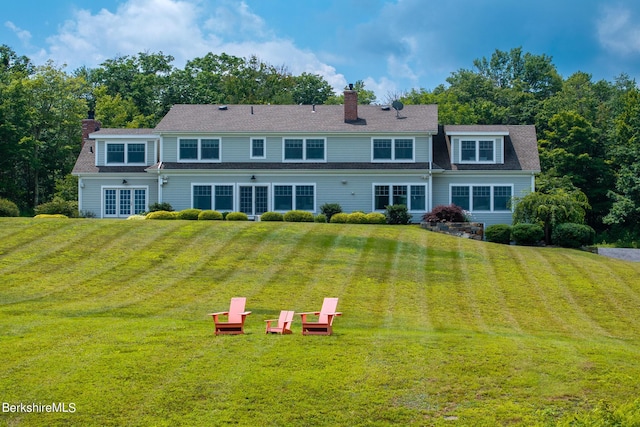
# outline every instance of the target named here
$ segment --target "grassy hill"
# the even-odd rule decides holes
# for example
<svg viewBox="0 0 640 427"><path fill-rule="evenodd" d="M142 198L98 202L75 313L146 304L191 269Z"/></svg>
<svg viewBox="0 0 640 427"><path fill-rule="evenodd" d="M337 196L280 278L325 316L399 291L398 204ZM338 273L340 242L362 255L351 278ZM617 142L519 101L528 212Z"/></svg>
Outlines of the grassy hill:
<svg viewBox="0 0 640 427"><path fill-rule="evenodd" d="M1 412L0 425L167 425L211 426L232 424L245 426L358 425L554 425L592 417L640 417L640 265L573 250L504 246L449 237L411 226L173 221L45 220L0 218L0 399L4 405L34 404L31 412ZM343 317L336 319L331 337L301 337L299 315L289 336L264 336L264 320L276 317L280 310L318 311L325 296L339 297ZM247 335L215 337L209 312L226 310L232 296L247 296ZM73 404L74 412L49 413L37 405Z"/></svg>

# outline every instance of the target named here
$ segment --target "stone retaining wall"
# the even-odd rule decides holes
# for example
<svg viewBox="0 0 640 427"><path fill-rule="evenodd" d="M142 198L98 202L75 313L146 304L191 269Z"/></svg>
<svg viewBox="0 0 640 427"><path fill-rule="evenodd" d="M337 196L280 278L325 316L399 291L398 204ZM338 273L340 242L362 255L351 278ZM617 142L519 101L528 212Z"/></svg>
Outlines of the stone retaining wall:
<svg viewBox="0 0 640 427"><path fill-rule="evenodd" d="M484 224L475 222L455 222L433 223L428 223L422 222L421 227L431 231L477 240L484 240Z"/></svg>

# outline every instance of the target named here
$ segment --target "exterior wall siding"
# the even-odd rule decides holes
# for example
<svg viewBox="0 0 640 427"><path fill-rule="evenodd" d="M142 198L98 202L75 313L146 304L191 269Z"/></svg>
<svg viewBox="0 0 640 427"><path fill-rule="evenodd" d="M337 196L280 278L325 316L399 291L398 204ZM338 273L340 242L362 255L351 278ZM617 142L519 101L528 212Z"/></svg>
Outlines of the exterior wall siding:
<svg viewBox="0 0 640 427"><path fill-rule="evenodd" d="M444 205L451 204L450 185L462 185L513 186L513 191L512 196L521 197L531 191L531 174L526 175L522 174L496 175L489 172L482 174L478 174L455 175L451 172L447 173L439 174L433 176L433 206ZM512 212L499 211L493 212L482 211L478 212L470 211L473 221L486 223L484 225L501 224L512 224Z"/></svg>
<svg viewBox="0 0 640 427"><path fill-rule="evenodd" d="M102 218L103 208L103 188L106 187L118 189L137 188L145 188L147 200L146 202L147 206L158 201L158 182L155 177L143 176L134 176L128 175L125 177L85 177L81 178L83 187L78 190L81 192L79 199L79 210L83 213L90 213L94 215L98 218ZM123 179L127 179L127 184L122 184Z"/></svg>
<svg viewBox="0 0 640 427"><path fill-rule="evenodd" d="M239 136L201 135L184 135L176 136L163 136L162 149L163 147L162 162L178 162L178 138L196 138L215 137L221 139L221 162L281 162L283 158L283 138L324 138L327 146L326 150L327 156L326 162L370 162L372 154L372 135L344 136L328 136L321 134L308 134L281 136L265 136L260 134ZM414 138L415 152L414 162L428 162L430 158L431 136L405 136ZM266 142L265 152L267 156L263 159L251 159L251 138L264 138ZM402 137L402 135L390 135L390 137Z"/></svg>

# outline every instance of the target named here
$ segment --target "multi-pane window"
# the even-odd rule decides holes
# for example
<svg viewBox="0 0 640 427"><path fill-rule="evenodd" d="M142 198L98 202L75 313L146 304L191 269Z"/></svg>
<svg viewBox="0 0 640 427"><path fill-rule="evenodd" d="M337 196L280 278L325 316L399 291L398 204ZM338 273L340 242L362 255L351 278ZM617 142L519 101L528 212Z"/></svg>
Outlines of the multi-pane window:
<svg viewBox="0 0 640 427"><path fill-rule="evenodd" d="M470 201L469 197L470 193L470 189L469 186L452 186L451 189L451 203L460 207L465 210L470 210Z"/></svg>
<svg viewBox="0 0 640 427"><path fill-rule="evenodd" d="M107 144L106 148L107 156L107 164L112 163L125 163L125 144Z"/></svg>
<svg viewBox="0 0 640 427"><path fill-rule="evenodd" d="M319 138L309 138L305 139L284 139L284 161L324 161L326 157L325 152L325 139Z"/></svg>
<svg viewBox="0 0 640 427"><path fill-rule="evenodd" d="M303 139L286 139L284 142L284 160L303 160Z"/></svg>
<svg viewBox="0 0 640 427"><path fill-rule="evenodd" d="M214 138L205 138L201 139L193 138L181 138L178 143L179 159L181 161L220 161L220 139Z"/></svg>
<svg viewBox="0 0 640 427"><path fill-rule="evenodd" d="M372 161L414 161L414 140L409 138L372 138Z"/></svg>
<svg viewBox="0 0 640 427"><path fill-rule="evenodd" d="M106 143L106 164L146 164L146 143Z"/></svg>
<svg viewBox="0 0 640 427"><path fill-rule="evenodd" d="M212 187L209 185L193 185L193 208L197 209L208 210L212 210Z"/></svg>
<svg viewBox="0 0 640 427"><path fill-rule="evenodd" d="M264 158L266 157L265 146L265 140L262 138L252 138L251 141L251 158Z"/></svg>
<svg viewBox="0 0 640 427"><path fill-rule="evenodd" d="M278 211L299 210L315 211L315 186L311 185L274 185L273 189L274 205L274 210Z"/></svg>
<svg viewBox="0 0 640 427"><path fill-rule="evenodd" d="M200 160L218 160L220 157L220 144L219 139L202 139L200 143L201 147L201 153Z"/></svg>
<svg viewBox="0 0 640 427"><path fill-rule="evenodd" d="M426 210L426 188L422 184L417 186L411 186L411 193L410 205L413 210L420 211Z"/></svg>
<svg viewBox="0 0 640 427"><path fill-rule="evenodd" d="M460 143L460 162L488 162L493 163L495 160L495 140L462 140Z"/></svg>
<svg viewBox="0 0 640 427"><path fill-rule="evenodd" d="M229 211L233 210L233 185L216 185L215 188L215 196L214 205L216 210L223 211Z"/></svg>
<svg viewBox="0 0 640 427"><path fill-rule="evenodd" d="M512 195L512 188L509 186L496 186L492 189L494 190L494 194L493 211L510 211L510 203Z"/></svg>
<svg viewBox="0 0 640 427"><path fill-rule="evenodd" d="M473 186L473 210L491 210L491 187L487 186Z"/></svg>
<svg viewBox="0 0 640 427"><path fill-rule="evenodd" d="M292 196L293 192L293 187L289 185L276 185L273 190L274 196L274 210L279 211L286 211L293 210L293 200Z"/></svg>
<svg viewBox="0 0 640 427"><path fill-rule="evenodd" d="M423 185L374 185L374 210L384 210L389 205L394 205L403 204L411 211L424 211L426 204L426 187Z"/></svg>
<svg viewBox="0 0 640 427"><path fill-rule="evenodd" d="M207 210L214 209L220 211L229 211L233 210L233 185L193 185L193 207L197 209Z"/></svg>
<svg viewBox="0 0 640 427"><path fill-rule="evenodd" d="M512 186L472 185L462 185L460 186L451 186L451 203L469 211L511 211L510 202L512 195Z"/></svg>

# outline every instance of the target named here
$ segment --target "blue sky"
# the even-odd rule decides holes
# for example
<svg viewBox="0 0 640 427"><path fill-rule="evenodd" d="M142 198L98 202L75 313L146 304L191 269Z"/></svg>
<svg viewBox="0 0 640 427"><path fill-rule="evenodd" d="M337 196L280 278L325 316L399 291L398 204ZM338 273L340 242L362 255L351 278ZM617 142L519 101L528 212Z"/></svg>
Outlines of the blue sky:
<svg viewBox="0 0 640 427"><path fill-rule="evenodd" d="M140 52L161 52L175 56L174 66L182 67L186 61L212 52L247 57L255 54L263 61L277 66L284 65L294 74L305 72L320 74L339 92L347 83L363 80L367 89L374 90L379 100L416 88L432 89L445 82L451 73L462 68L472 68L474 58L489 57L494 51L522 47L524 52L550 55L563 78L579 71L590 73L595 80L604 79L612 81L623 72L640 82L640 0L248 0L20 0L0 2L0 44L6 44L19 54L27 56L39 65L51 60L70 71L80 66L95 67L105 60L121 55L135 55Z"/></svg>

